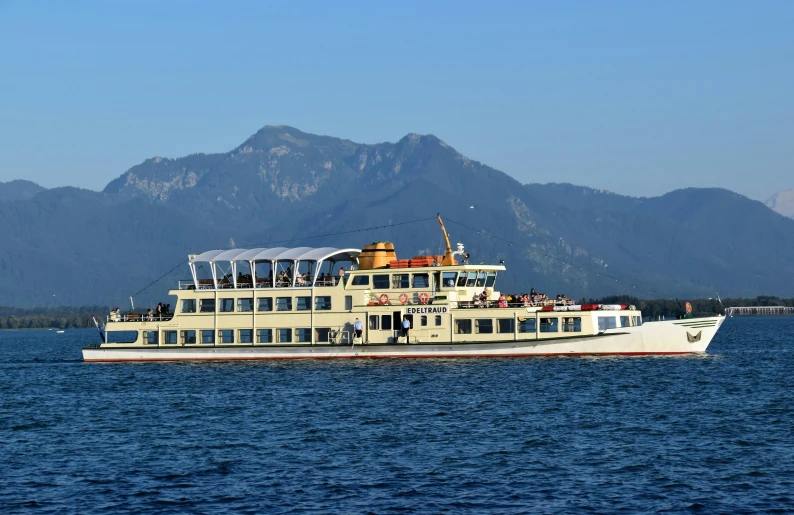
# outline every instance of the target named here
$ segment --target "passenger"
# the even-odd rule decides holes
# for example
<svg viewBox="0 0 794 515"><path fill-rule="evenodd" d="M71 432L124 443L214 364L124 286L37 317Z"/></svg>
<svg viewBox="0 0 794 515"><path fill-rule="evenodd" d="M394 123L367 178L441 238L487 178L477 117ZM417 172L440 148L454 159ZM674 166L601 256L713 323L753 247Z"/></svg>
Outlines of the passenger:
<svg viewBox="0 0 794 515"><path fill-rule="evenodd" d="M151 308L147 310L146 317L147 321L153 321L154 315L153 316L153 311Z"/></svg>
<svg viewBox="0 0 794 515"><path fill-rule="evenodd" d="M499 308L506 308L508 307L508 303L504 294L505 293L501 293L499 298L498 300L498 304Z"/></svg>
<svg viewBox="0 0 794 515"><path fill-rule="evenodd" d="M531 288L530 295L530 297L534 297L537 296L537 293L535 289L533 288Z"/></svg>
<svg viewBox="0 0 794 515"><path fill-rule="evenodd" d="M321 274L318 279L318 283L324 285L326 280L325 277L325 273L321 273Z"/></svg>
<svg viewBox="0 0 794 515"><path fill-rule="evenodd" d="M122 317L121 313L120 308L117 307L115 311L115 321L119 322L122 321Z"/></svg>
<svg viewBox="0 0 794 515"><path fill-rule="evenodd" d="M162 315L163 308L162 303L158 303L157 307L156 308L156 315L158 318L159 319Z"/></svg>
<svg viewBox="0 0 794 515"><path fill-rule="evenodd" d="M403 316L402 327L402 334L406 339L406 344L409 343L409 331L411 327L411 323L406 314Z"/></svg>
<svg viewBox="0 0 794 515"><path fill-rule="evenodd" d="M486 287L479 296L481 304L481 307L487 307L488 298L489 296L488 290Z"/></svg>
<svg viewBox="0 0 794 515"><path fill-rule="evenodd" d="M115 316L115 309L113 308L112 307L108 316L109 321L116 321Z"/></svg>
<svg viewBox="0 0 794 515"><path fill-rule="evenodd" d="M338 274L338 275L340 278L344 276L345 272L345 271L343 267L340 267Z"/></svg>
<svg viewBox="0 0 794 515"><path fill-rule="evenodd" d="M298 274L297 279L297 284L300 286L304 286L305 284L305 282L304 275L300 274Z"/></svg>
<svg viewBox="0 0 794 515"><path fill-rule="evenodd" d="M362 338L363 326L362 322L357 317L353 325L354 327L354 337L357 338L361 339Z"/></svg>

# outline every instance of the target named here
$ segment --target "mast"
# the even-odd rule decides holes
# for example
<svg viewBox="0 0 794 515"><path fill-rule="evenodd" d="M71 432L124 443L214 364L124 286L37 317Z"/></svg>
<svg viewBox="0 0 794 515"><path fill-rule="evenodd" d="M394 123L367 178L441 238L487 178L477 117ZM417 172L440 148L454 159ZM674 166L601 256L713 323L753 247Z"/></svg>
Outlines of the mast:
<svg viewBox="0 0 794 515"><path fill-rule="evenodd" d="M454 258L448 234L446 230L442 220L439 213L437 214L437 218L442 230L445 239L446 247L446 251L443 259L441 265L446 266L456 265L457 264Z"/></svg>

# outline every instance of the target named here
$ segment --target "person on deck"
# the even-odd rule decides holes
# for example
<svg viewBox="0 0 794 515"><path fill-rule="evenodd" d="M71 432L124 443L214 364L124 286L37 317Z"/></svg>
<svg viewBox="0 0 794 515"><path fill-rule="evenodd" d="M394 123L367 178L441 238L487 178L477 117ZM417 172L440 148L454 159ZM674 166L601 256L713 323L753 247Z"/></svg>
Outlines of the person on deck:
<svg viewBox="0 0 794 515"><path fill-rule="evenodd" d="M363 329L363 325L359 318L356 318L354 324L353 323L354 331L354 337L357 338L361 339L362 337Z"/></svg>
<svg viewBox="0 0 794 515"><path fill-rule="evenodd" d="M344 276L345 272L345 271L343 267L340 267L338 274L338 275L340 278Z"/></svg>
<svg viewBox="0 0 794 515"><path fill-rule="evenodd" d="M406 339L406 344L409 343L409 331L411 327L411 323L407 315L403 315L402 328L402 334Z"/></svg>
<svg viewBox="0 0 794 515"><path fill-rule="evenodd" d="M505 294L501 293L499 298L498 301L498 307L501 308L507 308L508 306L507 300Z"/></svg>

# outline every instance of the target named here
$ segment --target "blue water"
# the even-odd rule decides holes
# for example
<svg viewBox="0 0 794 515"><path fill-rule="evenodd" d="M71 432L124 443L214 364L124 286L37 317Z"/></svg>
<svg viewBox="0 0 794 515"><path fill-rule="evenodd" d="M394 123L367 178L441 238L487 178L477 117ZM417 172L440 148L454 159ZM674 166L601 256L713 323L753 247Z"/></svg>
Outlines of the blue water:
<svg viewBox="0 0 794 515"><path fill-rule="evenodd" d="M0 513L117 513L151 511L165 513L389 513L393 512L464 513L652 512L759 513L794 511L794 318L734 318L727 320L705 357L479 359L125 364L83 364L79 347L97 341L96 331L0 331Z"/></svg>

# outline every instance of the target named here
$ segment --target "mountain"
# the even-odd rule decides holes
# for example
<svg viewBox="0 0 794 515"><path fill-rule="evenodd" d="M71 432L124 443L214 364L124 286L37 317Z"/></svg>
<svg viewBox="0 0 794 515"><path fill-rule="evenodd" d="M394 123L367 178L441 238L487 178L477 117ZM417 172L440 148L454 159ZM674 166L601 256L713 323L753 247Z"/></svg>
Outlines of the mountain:
<svg viewBox="0 0 794 515"><path fill-rule="evenodd" d="M794 218L794 189L792 189L777 193L765 201L765 204L771 209L782 215L790 218Z"/></svg>
<svg viewBox="0 0 794 515"><path fill-rule="evenodd" d="M641 297L712 297L716 290L735 297L765 294L790 296L794 285L794 221L773 213L761 203L722 189L684 189L657 198L635 198L568 184L522 184L502 172L469 159L433 135L410 134L394 143L362 144L338 138L309 134L287 126L267 126L227 153L193 155L174 159L155 157L133 167L110 182L101 193L66 187L43 191L25 200L0 203L0 238L6 243L0 250L0 267L12 286L0 290L0 304L31 305L112 303L125 306L131 294L139 305L164 299L175 280L187 278L185 255L215 248L258 246L361 246L374 240L393 240L401 257L443 251L443 240L434 214L442 213L454 243L463 242L475 263L504 260L509 268L496 285L509 292L537 290L579 298L627 293ZM551 176L538 174L538 183ZM138 293L160 277L160 282Z"/></svg>
<svg viewBox="0 0 794 515"><path fill-rule="evenodd" d="M22 200L27 200L45 189L37 184L26 180L15 180L7 182L0 182L0 202Z"/></svg>

